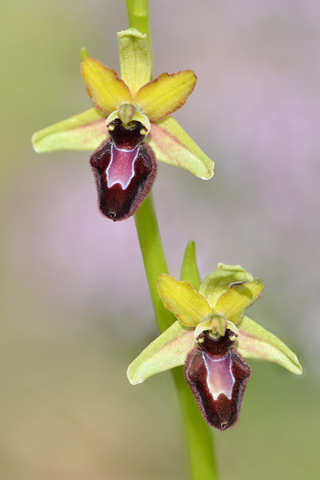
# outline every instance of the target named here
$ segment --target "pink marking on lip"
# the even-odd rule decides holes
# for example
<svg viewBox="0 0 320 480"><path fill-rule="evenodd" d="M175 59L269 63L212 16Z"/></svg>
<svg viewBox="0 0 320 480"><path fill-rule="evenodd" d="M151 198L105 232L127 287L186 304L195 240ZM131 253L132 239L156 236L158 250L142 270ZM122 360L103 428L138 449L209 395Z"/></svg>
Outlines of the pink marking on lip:
<svg viewBox="0 0 320 480"><path fill-rule="evenodd" d="M135 160L137 159L139 151L139 145L133 149L129 150L125 149L119 149L113 142L111 149L111 160L106 170L106 176L108 189L109 188L116 184L120 184L123 191L127 188L135 174L134 167Z"/></svg>
<svg viewBox="0 0 320 480"><path fill-rule="evenodd" d="M225 394L230 401L232 397L233 388L235 381L234 376L232 372L232 359L229 353L223 358L215 359L203 352L202 356L206 367L207 373L207 384L209 388L211 394L214 400L217 400L220 394Z"/></svg>

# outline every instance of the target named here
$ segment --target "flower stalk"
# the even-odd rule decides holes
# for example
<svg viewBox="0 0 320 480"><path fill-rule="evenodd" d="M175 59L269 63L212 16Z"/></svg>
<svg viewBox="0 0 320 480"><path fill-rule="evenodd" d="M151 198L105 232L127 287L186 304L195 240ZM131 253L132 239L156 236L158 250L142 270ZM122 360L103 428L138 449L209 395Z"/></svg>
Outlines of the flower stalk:
<svg viewBox="0 0 320 480"><path fill-rule="evenodd" d="M190 476L192 480L218 480L211 430L205 422L189 388L184 377L183 368L181 367L172 370L173 377L177 393L183 421L188 453L190 470ZM157 281L161 273L169 273L158 224L153 198L151 193L143 203L134 215L137 233L154 310L160 333L166 330L175 320L174 315L165 308L157 289ZM151 44L149 20L148 0L126 0L129 22L129 26L137 28L142 33L146 33ZM186 267L182 270L183 280L198 282L193 268L194 262L190 262L190 268ZM188 265L188 261L184 261L183 266Z"/></svg>
<svg viewBox="0 0 320 480"><path fill-rule="evenodd" d="M152 193L151 193L136 212L134 216L136 228L143 260L151 297L156 318L159 330L162 334L175 320L174 316L170 311L166 309L159 295L157 287L157 281L162 272L168 273L168 269L156 215Z"/></svg>
<svg viewBox="0 0 320 480"><path fill-rule="evenodd" d="M188 452L191 480L218 480L211 430L205 422L185 379L182 366L172 370L173 377L176 389L183 422ZM141 250L153 305L160 333L166 330L175 320L174 316L164 305L159 295L157 287L157 280L161 273L167 273L168 269L160 234L153 200L151 193L134 215ZM182 270L182 280L198 283L197 273L194 268L195 261L188 262L186 257L195 255L194 246L192 242L187 248Z"/></svg>
<svg viewBox="0 0 320 480"><path fill-rule="evenodd" d="M149 10L148 6L149 0L126 0L127 10L128 14L129 26L136 28L143 34L147 34L151 46L150 24L149 21Z"/></svg>

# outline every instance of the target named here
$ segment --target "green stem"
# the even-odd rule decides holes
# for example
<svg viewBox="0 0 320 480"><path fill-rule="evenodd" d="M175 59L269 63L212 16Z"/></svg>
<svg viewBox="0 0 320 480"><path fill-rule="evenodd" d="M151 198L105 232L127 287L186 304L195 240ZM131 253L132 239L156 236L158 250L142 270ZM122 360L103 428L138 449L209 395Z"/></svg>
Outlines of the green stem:
<svg viewBox="0 0 320 480"><path fill-rule="evenodd" d="M210 428L203 419L199 408L187 384L184 376L183 367L179 367L172 370L172 374L174 379L178 395L178 398L183 420L187 443L190 470L191 474L190 476L192 480L218 480L218 476L214 450L212 433Z"/></svg>
<svg viewBox="0 0 320 480"><path fill-rule="evenodd" d="M165 308L157 289L157 281L161 273L168 273L168 268L163 248L153 201L152 194L150 194L135 214L135 222L147 278L152 301L159 329L161 333L169 327L176 319L169 310Z"/></svg>
<svg viewBox="0 0 320 480"><path fill-rule="evenodd" d="M218 480L213 446L212 435L210 429L203 419L199 409L187 384L184 377L183 368L179 367L172 370L173 377L176 387L184 425L188 450L191 475L191 480ZM152 197L150 194L135 214L136 227L153 305L160 332L162 332L172 324L176 319L172 313L164 307L157 290L157 280L161 273L168 273L168 268L163 248L153 201Z"/></svg>
<svg viewBox="0 0 320 480"><path fill-rule="evenodd" d="M152 48L151 34L150 30L149 13L149 8L148 6L149 0L126 0L127 10L128 13L129 27L133 27L139 30L143 34L147 34L148 39L151 47ZM153 74L153 67L152 69L152 76Z"/></svg>
<svg viewBox="0 0 320 480"><path fill-rule="evenodd" d="M148 38L151 45L151 40L149 22L149 17L148 0L126 0L127 9L128 13L129 25L131 27L137 28L143 34L147 33Z"/></svg>
<svg viewBox="0 0 320 480"><path fill-rule="evenodd" d="M218 480L211 430L205 422L184 377L183 368L179 367L172 370L177 392L185 430L189 459L191 480ZM172 313L165 308L157 289L157 281L161 273L169 273L162 243L152 196L151 193L135 214L135 222L150 292L156 318L160 332L166 330L176 319ZM129 26L137 28L142 33L146 33L151 44L149 17L148 0L126 0L129 22Z"/></svg>

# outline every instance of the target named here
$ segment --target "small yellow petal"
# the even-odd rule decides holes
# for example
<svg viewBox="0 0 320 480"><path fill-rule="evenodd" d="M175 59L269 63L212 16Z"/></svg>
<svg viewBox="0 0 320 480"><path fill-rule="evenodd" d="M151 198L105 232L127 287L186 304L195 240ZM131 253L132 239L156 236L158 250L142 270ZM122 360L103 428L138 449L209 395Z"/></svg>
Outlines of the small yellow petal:
<svg viewBox="0 0 320 480"><path fill-rule="evenodd" d="M166 308L172 312L184 326L190 327L194 327L200 323L205 317L211 313L211 309L209 305L205 300L194 288L190 283L178 280L166 274L162 274L158 280L158 290Z"/></svg>
<svg viewBox="0 0 320 480"><path fill-rule="evenodd" d="M124 103L130 103L131 99L130 91L127 85L120 79L115 71L109 68L94 58L88 57L81 63L81 71L83 80L90 98L99 110L108 115L119 108Z"/></svg>
<svg viewBox="0 0 320 480"><path fill-rule="evenodd" d="M215 271L205 277L199 288L199 292L206 300L212 308L214 308L220 296L228 290L230 284L235 283L243 282L247 280L252 281L254 280L253 276L244 269L239 265L227 265L219 263Z"/></svg>
<svg viewBox="0 0 320 480"><path fill-rule="evenodd" d="M147 115L150 121L158 121L166 117L177 110L184 105L188 97L192 92L195 86L197 78L193 71L187 70L172 74L164 73L151 82L148 83L140 88L136 96L135 102L142 110L145 115Z"/></svg>
<svg viewBox="0 0 320 480"><path fill-rule="evenodd" d="M260 279L256 279L253 281L248 281L238 284L234 284L229 287L227 291L220 296L215 306L215 311L227 319L237 325L242 319L245 310L253 304L260 296L263 291L264 287Z"/></svg>

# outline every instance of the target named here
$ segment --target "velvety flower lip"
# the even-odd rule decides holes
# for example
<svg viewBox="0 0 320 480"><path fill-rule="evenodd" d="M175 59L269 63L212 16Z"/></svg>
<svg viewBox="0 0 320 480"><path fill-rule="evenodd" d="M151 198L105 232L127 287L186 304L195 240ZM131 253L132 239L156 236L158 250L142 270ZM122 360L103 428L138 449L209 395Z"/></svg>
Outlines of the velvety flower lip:
<svg viewBox="0 0 320 480"><path fill-rule="evenodd" d="M232 347L235 341L235 337L232 331L227 329L224 335L215 337L210 335L209 331L204 331L198 339L196 346L188 353L185 364L185 373L186 379L194 395L203 416L209 425L220 430L224 430L234 425L238 418L243 395L247 381L251 374L251 369L242 358Z"/></svg>
<svg viewBox="0 0 320 480"><path fill-rule="evenodd" d="M131 120L140 122L147 130L146 141L154 152L157 160L185 169L201 179L208 179L212 177L214 163L196 144L170 115L183 105L195 87L196 76L190 69L172 74L164 73L151 82L152 66L152 53L147 37L134 28L118 32L120 69L120 76L114 71L88 55L84 49L81 71L87 91L95 106L89 110L57 123L34 134L32 140L34 148L37 152L48 152L58 150L96 150L111 137L106 126L116 118L122 118L119 109L124 105L131 105L134 110Z"/></svg>
<svg viewBox="0 0 320 480"><path fill-rule="evenodd" d="M264 288L260 279L256 279L239 265L230 265L218 264L216 270L206 277L201 284L198 292L190 283L178 280L166 274L159 276L158 289L165 306L176 316L177 321L152 342L128 367L127 374L129 381L133 384L141 383L150 376L180 365L185 365L185 376L206 421L213 427L223 430L235 424L238 417L244 392L251 370L243 358L255 358L275 362L296 374L301 374L302 369L296 355L278 338L244 315L244 311L252 305L260 296Z"/></svg>
<svg viewBox="0 0 320 480"><path fill-rule="evenodd" d="M157 173L157 163L153 152L149 145L142 142L145 136L145 130L140 122L131 122L125 127L118 117L108 125L112 141L107 141L90 157L90 163L95 177L98 195L98 202L101 213L114 221L122 220L133 215L149 193L151 189Z"/></svg>

